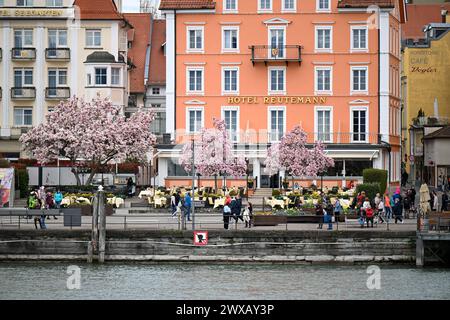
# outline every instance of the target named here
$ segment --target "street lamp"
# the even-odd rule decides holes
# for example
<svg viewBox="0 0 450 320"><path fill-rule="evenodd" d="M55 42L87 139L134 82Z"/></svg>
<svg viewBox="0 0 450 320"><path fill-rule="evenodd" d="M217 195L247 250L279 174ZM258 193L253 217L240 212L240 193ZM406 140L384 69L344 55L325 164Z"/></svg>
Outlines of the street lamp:
<svg viewBox="0 0 450 320"><path fill-rule="evenodd" d="M192 199L191 203L192 223L192 230L195 230L195 204L194 206L195 200L195 143L194 136L191 137L192 145Z"/></svg>
<svg viewBox="0 0 450 320"><path fill-rule="evenodd" d="M246 197L247 203L249 198L248 193L248 187L249 181L248 183L249 173L249 160L246 156L245 160L246 164Z"/></svg>

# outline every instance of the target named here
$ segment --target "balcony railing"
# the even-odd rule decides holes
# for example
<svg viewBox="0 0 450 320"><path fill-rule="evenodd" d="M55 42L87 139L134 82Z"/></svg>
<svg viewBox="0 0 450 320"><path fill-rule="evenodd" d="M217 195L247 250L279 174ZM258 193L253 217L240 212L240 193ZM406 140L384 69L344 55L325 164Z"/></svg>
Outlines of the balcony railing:
<svg viewBox="0 0 450 320"><path fill-rule="evenodd" d="M70 60L70 48L46 48L45 52L45 56L47 60L59 60L63 61Z"/></svg>
<svg viewBox="0 0 450 320"><path fill-rule="evenodd" d="M68 87L47 87L45 90L45 95L46 99L54 99L58 100L62 99L66 99L70 98L70 88Z"/></svg>
<svg viewBox="0 0 450 320"><path fill-rule="evenodd" d="M36 95L36 91L35 87L12 87L11 90L11 98L14 99L35 99Z"/></svg>
<svg viewBox="0 0 450 320"><path fill-rule="evenodd" d="M34 48L13 48L11 51L13 60L35 60L36 58L36 49Z"/></svg>
<svg viewBox="0 0 450 320"><path fill-rule="evenodd" d="M332 144L353 145L365 145L370 144L375 145L379 145L379 134L377 133L327 132L320 133L316 132L307 132L306 144L312 144L318 141L322 141L326 145ZM253 130L251 132L239 131L229 136L232 141L236 143L253 145L256 144L266 144L275 143L280 141L284 133L278 132L271 132L266 130L262 130L258 133ZM177 143L184 143L188 142L192 139L192 135L188 133L178 133L176 138ZM200 137L200 135L196 133L195 137Z"/></svg>
<svg viewBox="0 0 450 320"><path fill-rule="evenodd" d="M301 51L302 47L298 45L271 46L271 45L256 45L250 46L251 52L251 58L253 65L257 62L262 62L266 63L273 62L296 62L301 63Z"/></svg>

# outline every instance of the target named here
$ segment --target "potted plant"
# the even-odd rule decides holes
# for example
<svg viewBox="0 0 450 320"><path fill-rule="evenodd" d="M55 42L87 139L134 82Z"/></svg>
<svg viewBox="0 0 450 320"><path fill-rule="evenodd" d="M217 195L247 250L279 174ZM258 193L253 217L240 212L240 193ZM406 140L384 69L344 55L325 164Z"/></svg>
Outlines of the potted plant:
<svg viewBox="0 0 450 320"><path fill-rule="evenodd" d="M254 185L254 180L251 178L249 178L248 181L247 186L249 189L253 189Z"/></svg>

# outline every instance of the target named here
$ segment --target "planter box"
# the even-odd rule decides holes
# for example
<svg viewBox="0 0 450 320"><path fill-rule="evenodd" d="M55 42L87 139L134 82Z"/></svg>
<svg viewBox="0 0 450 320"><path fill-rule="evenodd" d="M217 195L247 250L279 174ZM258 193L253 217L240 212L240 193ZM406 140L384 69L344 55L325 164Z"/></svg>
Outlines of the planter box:
<svg viewBox="0 0 450 320"><path fill-rule="evenodd" d="M287 216L287 223L319 223L320 219L322 218L321 216L311 215L305 215L301 216Z"/></svg>
<svg viewBox="0 0 450 320"><path fill-rule="evenodd" d="M279 224L283 224L287 222L287 218L286 216L266 215L254 215L253 220L254 218L254 226L275 226Z"/></svg>
<svg viewBox="0 0 450 320"><path fill-rule="evenodd" d="M93 212L93 206L91 205L84 205L80 206L72 206L67 209L80 209L81 211L81 215L84 216L92 216ZM114 213L113 206L114 205L108 204L106 205L105 206L105 212L106 216L110 216Z"/></svg>

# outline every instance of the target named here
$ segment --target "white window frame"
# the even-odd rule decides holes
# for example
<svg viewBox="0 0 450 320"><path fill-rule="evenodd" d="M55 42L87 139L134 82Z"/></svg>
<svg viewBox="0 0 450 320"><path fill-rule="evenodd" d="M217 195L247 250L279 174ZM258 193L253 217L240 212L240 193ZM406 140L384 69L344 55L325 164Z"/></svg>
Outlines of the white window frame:
<svg viewBox="0 0 450 320"><path fill-rule="evenodd" d="M315 141L318 141L318 136L319 132L318 131L318 112L321 111L330 111L330 140L321 140L325 143L333 143L333 116L333 107L331 106L315 106L314 109L314 137Z"/></svg>
<svg viewBox="0 0 450 320"><path fill-rule="evenodd" d="M34 1L32 0L23 0L23 5L19 5L18 0L16 0L16 6L19 7L33 7L34 3Z"/></svg>
<svg viewBox="0 0 450 320"><path fill-rule="evenodd" d="M110 70L110 80L111 86L115 87L119 87L122 86L122 68L118 67L111 67ZM118 70L118 72L119 82L116 84L113 83L113 70Z"/></svg>
<svg viewBox="0 0 450 320"><path fill-rule="evenodd" d="M204 67L187 67L186 70L186 94L189 95L204 95L205 89L205 72ZM190 82L189 72L191 71L202 71L201 83L202 85L202 90L199 91L195 90L190 90Z"/></svg>
<svg viewBox="0 0 450 320"><path fill-rule="evenodd" d="M293 0L294 6L293 8L286 9L286 0L282 0L282 7L281 11L282 13L286 13L297 12L297 0Z"/></svg>
<svg viewBox="0 0 450 320"><path fill-rule="evenodd" d="M223 26L222 29L222 53L239 53L240 51L240 44L239 46L240 38L240 28L237 26ZM237 35L237 48L225 48L225 31L236 31Z"/></svg>
<svg viewBox="0 0 450 320"><path fill-rule="evenodd" d="M222 81L221 80L222 85L221 89L222 95L239 95L240 89L240 84L239 86L240 78L240 68L238 67L232 67L226 66L228 67L222 67L221 77ZM225 72L227 71L237 71L237 86L236 90L232 90L226 91L225 86Z"/></svg>
<svg viewBox="0 0 450 320"><path fill-rule="evenodd" d="M13 68L13 83L15 87L15 75L16 71L21 71L21 81L22 79L21 87L18 88L26 88L33 87L34 85L34 69L31 67L28 67L24 68ZM27 71L31 71L32 81L32 83L30 84L26 84L25 81L25 72Z"/></svg>
<svg viewBox="0 0 450 320"><path fill-rule="evenodd" d="M187 26L186 29L186 52L189 53L204 53L205 41L204 27L202 26ZM190 48L190 32L193 31L201 31L201 48Z"/></svg>
<svg viewBox="0 0 450 320"><path fill-rule="evenodd" d="M13 114L13 123L15 127L32 127L33 125L33 108L31 107L14 107ZM24 124L24 111L26 111L27 110L31 110L31 124ZM22 112L22 122L21 124L17 124L16 121L16 110L21 110Z"/></svg>
<svg viewBox="0 0 450 320"><path fill-rule="evenodd" d="M332 95L333 93L333 67L331 66L315 66L314 69L314 89L315 95ZM318 85L318 71L321 70L329 70L330 72L330 90L319 90Z"/></svg>
<svg viewBox="0 0 450 320"><path fill-rule="evenodd" d="M272 13L273 9L273 0L269 0L270 2L270 8L268 9L264 8L264 10L261 6L261 0L257 0L258 4L258 13Z"/></svg>
<svg viewBox="0 0 450 320"><path fill-rule="evenodd" d="M284 43L283 41L283 46L286 46L287 40L287 31L286 26L268 26L268 57L271 57L271 46L272 44L271 39L271 31L274 30L282 30L283 32L283 37ZM274 60L278 59L282 59L286 58L287 50L286 48L283 48L283 56L275 59Z"/></svg>
<svg viewBox="0 0 450 320"><path fill-rule="evenodd" d="M64 1L62 0L46 0L46 6L49 7L63 7L64 5ZM60 4L56 4L56 2L60 2Z"/></svg>
<svg viewBox="0 0 450 320"><path fill-rule="evenodd" d="M350 128L351 142L354 143L368 143L369 141L369 135L368 137L369 131L369 110L368 106L351 106L350 109ZM366 113L366 129L364 133L366 139L364 140L354 140L354 133L355 135L354 128L354 121L353 112L356 111L365 111Z"/></svg>
<svg viewBox="0 0 450 320"><path fill-rule="evenodd" d="M327 0L328 2L328 8L324 9L319 7L320 5L320 0L316 0L316 11L319 13L330 13L331 11L331 0Z"/></svg>
<svg viewBox="0 0 450 320"><path fill-rule="evenodd" d="M68 75L69 77L68 69L66 68L55 68L51 67L53 68L48 68L47 73L47 82L49 77L50 71L55 71L56 73L56 87L68 86ZM64 71L66 72L66 83L62 84L59 80L60 80L60 72L61 72ZM48 83L48 87L50 87L50 83Z"/></svg>
<svg viewBox="0 0 450 320"><path fill-rule="evenodd" d="M287 68L284 66L279 66L275 67L269 67L268 70L268 95L286 95L287 93ZM271 72L275 70L283 70L283 76L284 74L283 81L283 90L272 90L271 87Z"/></svg>
<svg viewBox="0 0 450 320"><path fill-rule="evenodd" d="M99 66L94 68L94 82L93 86L102 86L107 87L109 85L108 80L108 70L109 68L105 66ZM104 84L98 84L96 80L97 80L97 77L96 70L100 70L98 69L105 69L106 71L106 83Z"/></svg>
<svg viewBox="0 0 450 320"><path fill-rule="evenodd" d="M190 107L186 108L186 132L189 133L200 133L200 131L204 126L204 117L205 119L204 112L204 108L202 107ZM190 111L201 111L201 125L199 129L198 127L198 131L190 131L190 116L189 118Z"/></svg>
<svg viewBox="0 0 450 320"><path fill-rule="evenodd" d="M92 28L94 29L85 29L85 44L86 48L101 48L102 44L102 29L96 29ZM88 44L88 33L93 33L93 39L95 39L95 35L96 33L100 33L100 43L99 45L95 45L95 41L94 40L94 44Z"/></svg>
<svg viewBox="0 0 450 320"><path fill-rule="evenodd" d="M320 25L322 26L315 26L315 52L323 52L332 53L333 51L333 27L331 26L326 26ZM321 30L330 30L330 48L318 48L318 44L319 40L318 31Z"/></svg>
<svg viewBox="0 0 450 320"><path fill-rule="evenodd" d="M360 94L366 95L368 94L369 78L369 70L368 66L351 66L350 71L350 94L353 95L362 95ZM365 90L354 90L353 71L355 70L365 70L366 72Z"/></svg>
<svg viewBox="0 0 450 320"><path fill-rule="evenodd" d="M350 35L350 51L353 52L368 52L369 39L368 36L369 36L368 29L367 25L361 25L359 26L351 26ZM353 35L354 30L365 30L366 40L366 47L364 48L354 48L354 33Z"/></svg>
<svg viewBox="0 0 450 320"><path fill-rule="evenodd" d="M234 140L232 139L231 134L231 132L229 137L232 142L235 143L239 143L240 141L240 107L238 106L222 106L221 109L221 117L225 122L225 112L228 111L236 111L237 115L236 120L236 133L235 135L236 139Z"/></svg>
<svg viewBox="0 0 450 320"><path fill-rule="evenodd" d="M18 28L13 30L13 35L14 47L16 47L15 39L15 35L16 31L20 31L21 33L22 43L22 47L20 48L33 48L34 46L34 30L31 28ZM31 31L31 44L25 44L25 31Z"/></svg>
<svg viewBox="0 0 450 320"><path fill-rule="evenodd" d="M49 42L50 35L50 31L56 31L56 47L54 48L67 48L68 46L69 39L68 38L68 31L67 29L55 28L49 28L47 31L47 38L48 44L47 42L47 47L50 48L50 40ZM60 32L61 34L64 30L66 33L66 43L65 45L61 45L60 42Z"/></svg>
<svg viewBox="0 0 450 320"><path fill-rule="evenodd" d="M238 13L239 1L240 0L235 0L236 6L236 8L234 9L228 9L226 8L226 4L227 0L223 0L223 13L227 14L228 13Z"/></svg>
<svg viewBox="0 0 450 320"><path fill-rule="evenodd" d="M283 127L282 138L286 133L286 123L287 121L286 106L269 106L267 110L267 122L268 134L268 138L269 142L278 142L282 140L273 140L272 138L271 113L273 111L283 111Z"/></svg>

